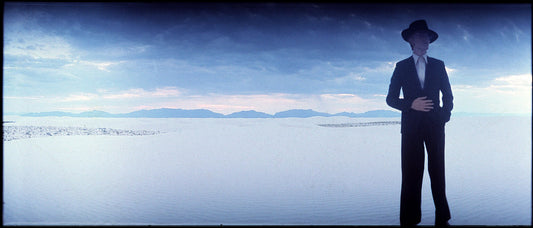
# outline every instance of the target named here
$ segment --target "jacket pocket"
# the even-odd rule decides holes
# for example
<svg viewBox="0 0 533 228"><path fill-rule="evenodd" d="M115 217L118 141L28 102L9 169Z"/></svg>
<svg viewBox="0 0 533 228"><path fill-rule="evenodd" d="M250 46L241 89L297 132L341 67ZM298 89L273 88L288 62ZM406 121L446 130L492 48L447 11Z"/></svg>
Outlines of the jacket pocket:
<svg viewBox="0 0 533 228"><path fill-rule="evenodd" d="M443 123L443 124L449 121L451 117L451 112L444 110L440 110L439 115L441 123Z"/></svg>

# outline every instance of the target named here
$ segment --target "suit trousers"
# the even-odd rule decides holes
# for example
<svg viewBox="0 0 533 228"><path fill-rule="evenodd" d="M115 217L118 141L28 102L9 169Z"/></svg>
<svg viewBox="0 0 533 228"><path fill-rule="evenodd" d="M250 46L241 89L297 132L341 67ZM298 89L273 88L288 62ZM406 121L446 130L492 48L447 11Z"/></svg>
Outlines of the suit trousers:
<svg viewBox="0 0 533 228"><path fill-rule="evenodd" d="M444 147L445 141L444 128L444 124L439 124L431 123L428 118L423 118L418 128L411 132L402 134L401 158L402 180L400 210L400 223L403 225L413 225L418 224L421 220L421 193L425 159L424 144L425 144L428 156L428 170L431 182L431 187L433 199L435 207L435 217L436 221L448 221L451 217L445 190L445 162Z"/></svg>

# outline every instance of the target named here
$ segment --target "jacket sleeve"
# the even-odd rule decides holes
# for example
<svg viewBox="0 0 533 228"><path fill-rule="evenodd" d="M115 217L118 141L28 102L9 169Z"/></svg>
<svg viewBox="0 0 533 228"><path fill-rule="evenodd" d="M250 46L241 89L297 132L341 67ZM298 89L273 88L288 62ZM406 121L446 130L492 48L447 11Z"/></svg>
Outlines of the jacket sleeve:
<svg viewBox="0 0 533 228"><path fill-rule="evenodd" d="M392 107L401 111L408 111L411 107L412 100L410 101L403 98L400 98L400 91L402 87L402 82L401 71L399 65L400 64L396 64L395 70L394 70L389 87L388 93L386 99L387 104Z"/></svg>
<svg viewBox="0 0 533 228"><path fill-rule="evenodd" d="M449 78L445 69L444 63L442 63L441 83L439 84L441 85L440 89L442 93L442 100L443 104L441 112L441 120L444 122L448 122L450 119L451 115L451 111L453 108L453 96L450 83Z"/></svg>

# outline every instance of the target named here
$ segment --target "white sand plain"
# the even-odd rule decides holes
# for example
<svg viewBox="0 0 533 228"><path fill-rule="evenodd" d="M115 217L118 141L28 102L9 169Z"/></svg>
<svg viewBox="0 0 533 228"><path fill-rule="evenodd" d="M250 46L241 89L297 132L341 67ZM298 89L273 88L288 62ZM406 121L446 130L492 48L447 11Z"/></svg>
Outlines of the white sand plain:
<svg viewBox="0 0 533 228"><path fill-rule="evenodd" d="M4 205L3 216L4 224L75 224L90 225L113 224L186 224L190 225L249 224L295 224L398 225L401 174L400 169L400 124L364 124L360 123L400 121L398 118L363 118L329 117L271 119L190 119L27 117L4 116L4 127L9 126L12 138L3 144ZM446 158L448 198L452 214L451 225L529 225L531 221L531 117L457 117L448 123L446 130ZM433 225L434 209L426 170L423 188L423 212L422 225Z"/></svg>

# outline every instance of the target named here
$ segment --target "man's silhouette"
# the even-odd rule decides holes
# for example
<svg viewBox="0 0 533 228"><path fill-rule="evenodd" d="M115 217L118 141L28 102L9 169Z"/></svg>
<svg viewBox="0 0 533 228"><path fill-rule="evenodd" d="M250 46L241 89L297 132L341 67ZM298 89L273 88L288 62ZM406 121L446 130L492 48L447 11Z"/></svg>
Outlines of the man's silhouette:
<svg viewBox="0 0 533 228"><path fill-rule="evenodd" d="M437 33L429 29L425 20L419 20L410 24L409 28L403 30L401 34L404 40L410 43L413 52L412 56L397 63L392 76L386 100L388 105L402 111L401 124L401 158L402 180L400 210L400 222L402 226L417 225L421 220L421 191L424 168L424 144L425 144L428 156L428 169L431 181L431 186L435 209L435 225L448 225L448 221L451 217L445 190L445 157L444 153L445 137L444 131L445 123L449 121L453 104L453 97L447 73L443 61L430 57L426 54L429 44L435 41L438 37ZM442 92L442 108L439 97ZM403 99L399 96L402 89Z"/></svg>

